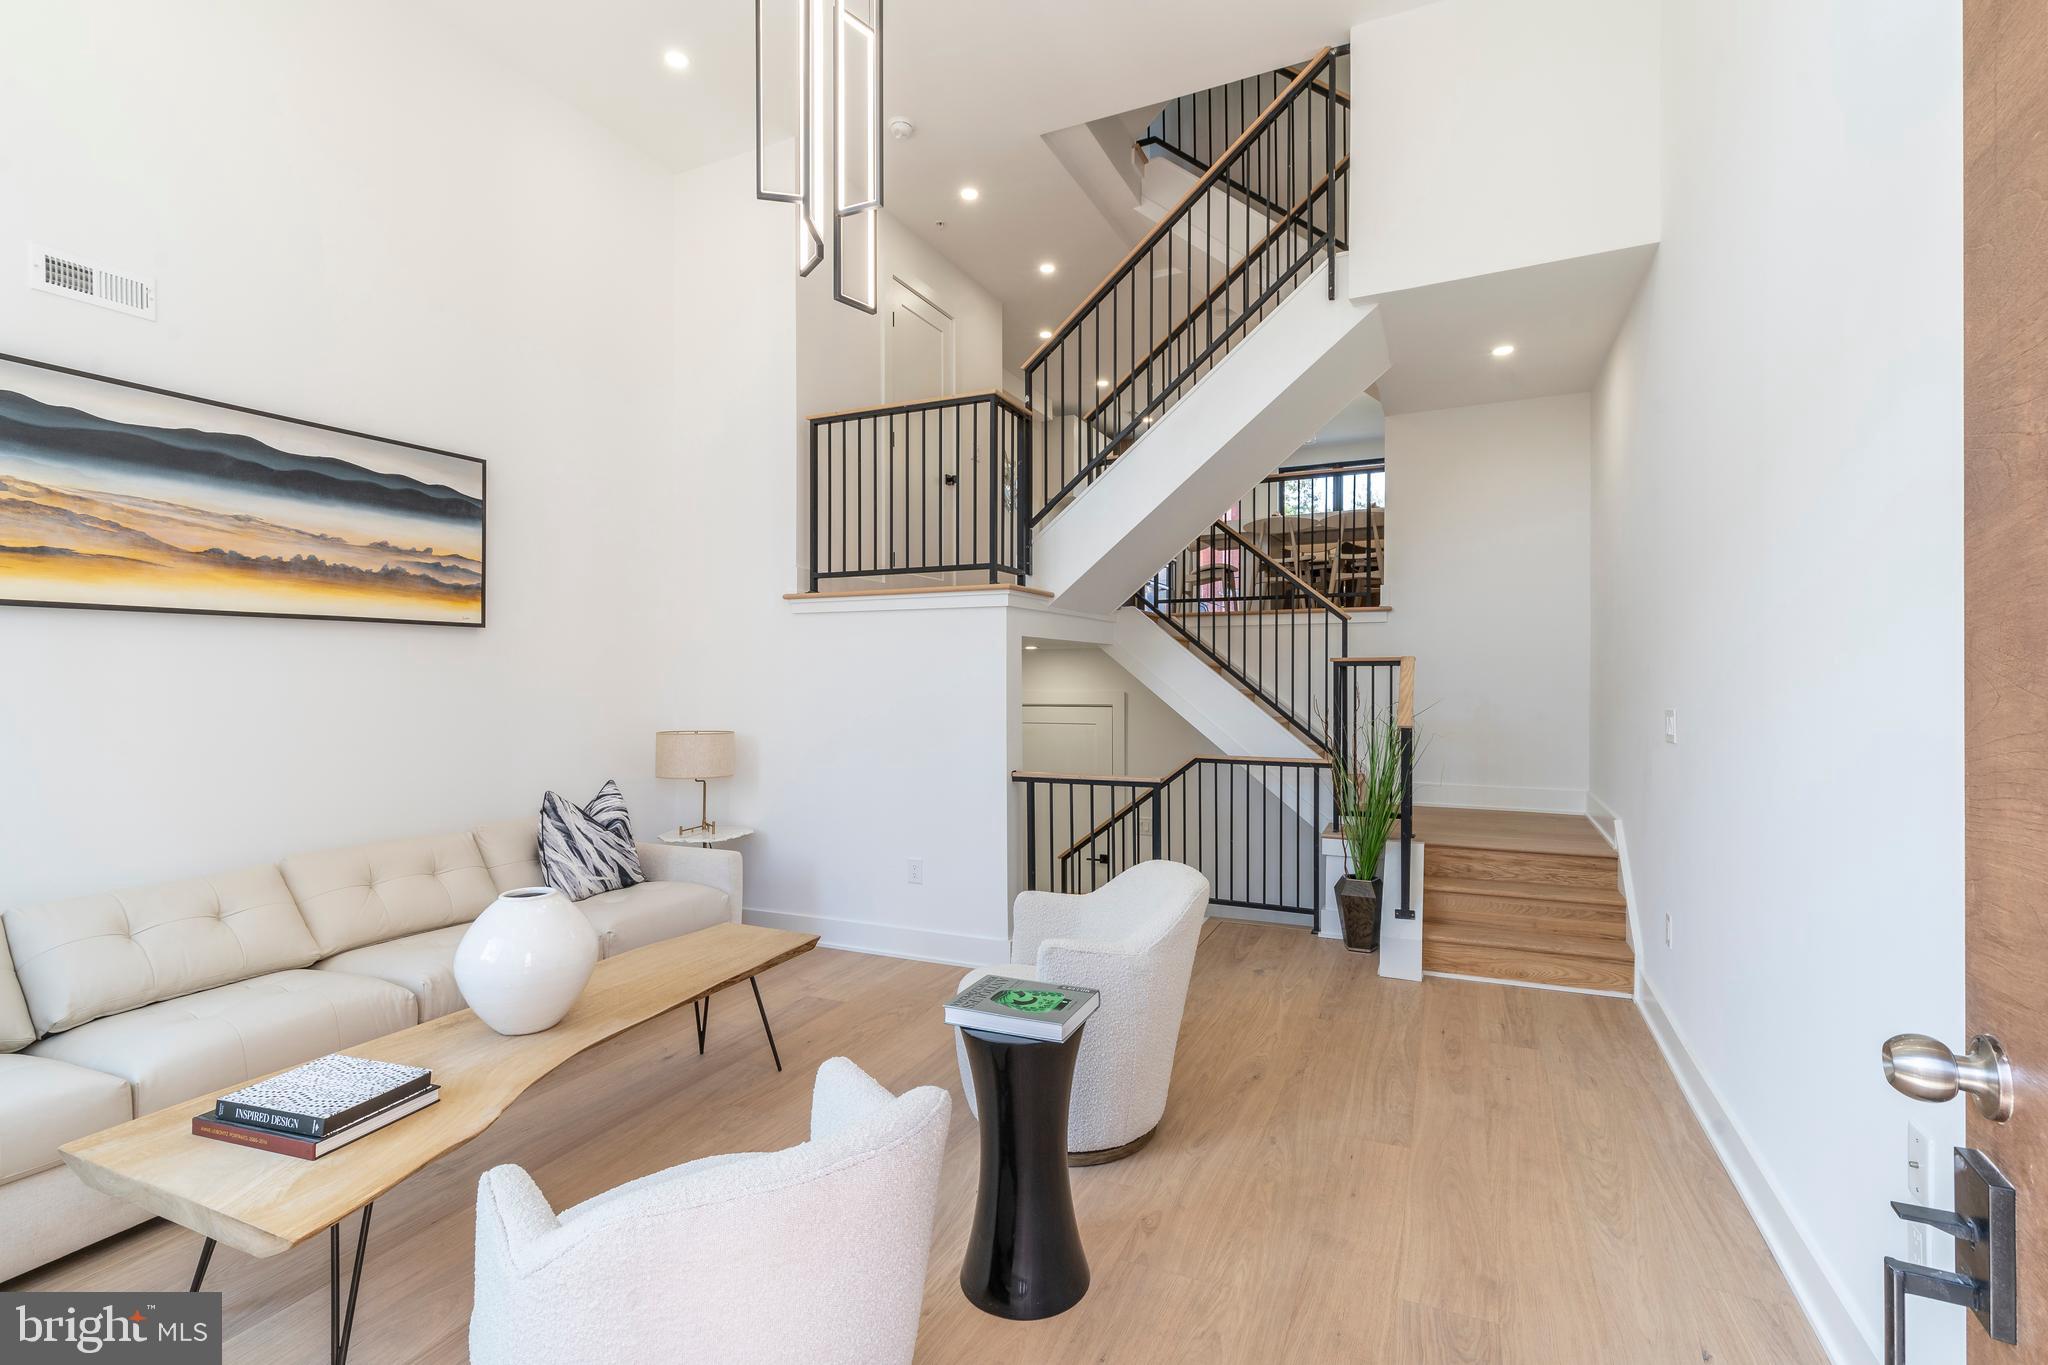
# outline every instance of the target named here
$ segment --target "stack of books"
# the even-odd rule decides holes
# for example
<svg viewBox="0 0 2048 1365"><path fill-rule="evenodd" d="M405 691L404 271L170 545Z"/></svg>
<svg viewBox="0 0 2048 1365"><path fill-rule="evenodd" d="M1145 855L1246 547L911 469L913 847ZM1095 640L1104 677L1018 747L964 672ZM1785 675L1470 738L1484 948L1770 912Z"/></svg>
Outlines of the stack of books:
<svg viewBox="0 0 2048 1365"><path fill-rule="evenodd" d="M330 1054L219 1098L212 1111L193 1116L192 1132L198 1136L309 1160L319 1157L438 1101L440 1091L427 1068L372 1060L343 1054Z"/></svg>
<svg viewBox="0 0 2048 1365"><path fill-rule="evenodd" d="M1065 1042L1098 1007L1099 993L1089 988L1002 977L986 977L970 985L945 1006L945 1022L950 1025L1042 1041Z"/></svg>

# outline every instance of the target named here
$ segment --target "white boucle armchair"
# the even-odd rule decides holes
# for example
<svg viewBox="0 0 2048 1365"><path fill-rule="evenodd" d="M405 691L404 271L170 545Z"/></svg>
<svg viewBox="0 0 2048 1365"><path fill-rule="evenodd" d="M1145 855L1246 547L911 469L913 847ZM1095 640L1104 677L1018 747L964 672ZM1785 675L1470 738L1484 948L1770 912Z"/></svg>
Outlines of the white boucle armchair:
<svg viewBox="0 0 2048 1365"><path fill-rule="evenodd" d="M635 1180L556 1214L523 1168L504 1164L484 1173L478 1191L475 1301L468 1344L474 1365L639 1365L690 1359L728 1365L909 1365L915 1348L951 1097L926 1085L897 1098L843 1057L822 1064L814 1083L810 1141L780 1152L707 1157Z"/></svg>
<svg viewBox="0 0 2048 1365"><path fill-rule="evenodd" d="M1198 870L1175 862L1151 861L1134 865L1091 894L1069 895L1029 891L1019 894L1014 906L1010 964L979 969L964 978L961 987L991 974L1088 987L1101 992L1101 1004L1085 1025L1074 1077L1068 1132L1070 1164L1094 1164L1128 1155L1148 1140L1164 1115L1177 1039L1197 945L1212 888ZM964 1094L972 1111L977 1100L963 1042L956 1031L956 1046Z"/></svg>

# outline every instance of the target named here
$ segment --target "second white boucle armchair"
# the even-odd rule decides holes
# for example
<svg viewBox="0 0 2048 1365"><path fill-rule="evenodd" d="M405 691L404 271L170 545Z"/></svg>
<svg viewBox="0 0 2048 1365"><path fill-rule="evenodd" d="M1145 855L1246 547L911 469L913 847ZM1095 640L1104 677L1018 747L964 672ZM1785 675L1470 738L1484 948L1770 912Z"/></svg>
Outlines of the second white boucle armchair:
<svg viewBox="0 0 2048 1365"><path fill-rule="evenodd" d="M1010 964L979 969L963 979L962 986L990 974L1090 987L1103 993L1099 1008L1085 1025L1075 1071L1068 1132L1070 1164L1094 1164L1128 1155L1148 1140L1164 1115L1177 1039L1199 936L1212 888L1198 870L1172 861L1149 861L1132 867L1086 896L1025 891L1015 900ZM977 1102L963 1044L955 1033L963 1090L971 1110Z"/></svg>
<svg viewBox="0 0 2048 1365"><path fill-rule="evenodd" d="M914 1354L951 1100L946 1091L926 1085L897 1098L843 1057L823 1063L814 1084L810 1141L778 1152L708 1157L631 1181L557 1214L522 1168L505 1164L483 1173L478 1192L474 1303L469 1345L474 1365L640 1365L687 1360L732 1365L908 1365Z"/></svg>

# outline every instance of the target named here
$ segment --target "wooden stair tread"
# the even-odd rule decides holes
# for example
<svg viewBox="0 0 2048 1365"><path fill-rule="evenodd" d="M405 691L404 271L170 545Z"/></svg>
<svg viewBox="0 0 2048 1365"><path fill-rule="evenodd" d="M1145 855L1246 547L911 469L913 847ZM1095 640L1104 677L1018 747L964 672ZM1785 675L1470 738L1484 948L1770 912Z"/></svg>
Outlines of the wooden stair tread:
<svg viewBox="0 0 2048 1365"><path fill-rule="evenodd" d="M1433 894L1489 896L1503 899L1583 904L1625 910L1627 902L1619 890L1573 885L1473 878L1430 876L1425 868L1423 887L1425 896Z"/></svg>
<svg viewBox="0 0 2048 1365"><path fill-rule="evenodd" d="M1467 849L1517 853L1553 854L1614 859L1616 853L1587 816L1474 808L1418 805L1414 808L1417 837L1426 843Z"/></svg>
<svg viewBox="0 0 2048 1365"><path fill-rule="evenodd" d="M1511 952L1593 958L1632 964L1634 952L1625 941L1598 935L1560 933L1542 929L1523 929L1492 923L1443 922L1429 917L1425 900L1424 928L1425 948L1431 942L1488 948Z"/></svg>

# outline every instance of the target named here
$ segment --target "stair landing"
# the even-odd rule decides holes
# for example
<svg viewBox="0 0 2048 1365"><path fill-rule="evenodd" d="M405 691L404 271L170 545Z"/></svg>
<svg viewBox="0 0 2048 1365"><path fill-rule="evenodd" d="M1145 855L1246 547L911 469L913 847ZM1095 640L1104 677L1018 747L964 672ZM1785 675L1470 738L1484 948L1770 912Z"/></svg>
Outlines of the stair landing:
<svg viewBox="0 0 2048 1365"><path fill-rule="evenodd" d="M1585 816L1420 806L1415 809L1416 836L1425 843L1424 876L1423 970L1576 990L1627 993L1633 989L1633 952L1627 941L1627 915L1615 852Z"/></svg>

